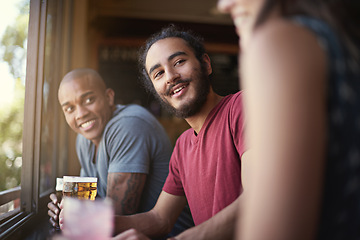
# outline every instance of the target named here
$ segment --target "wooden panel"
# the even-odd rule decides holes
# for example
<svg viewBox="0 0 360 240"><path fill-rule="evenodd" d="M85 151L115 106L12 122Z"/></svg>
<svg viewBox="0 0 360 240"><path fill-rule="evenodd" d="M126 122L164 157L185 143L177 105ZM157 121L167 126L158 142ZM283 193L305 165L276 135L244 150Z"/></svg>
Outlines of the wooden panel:
<svg viewBox="0 0 360 240"><path fill-rule="evenodd" d="M133 18L150 19L182 21L201 23L226 24L231 25L232 21L228 15L219 14L216 7L217 0L183 0L179 1L167 0L104 0L100 1L94 0L92 2L96 7L94 8L99 15L108 16Z"/></svg>
<svg viewBox="0 0 360 240"><path fill-rule="evenodd" d="M87 0L77 0L73 2L74 6L74 10L73 12L74 16L73 27L72 38L72 42L73 52L71 60L71 69L78 68L88 67L88 57L87 52L88 54L87 47L88 42L87 35L87 22L88 18L87 14L88 2Z"/></svg>

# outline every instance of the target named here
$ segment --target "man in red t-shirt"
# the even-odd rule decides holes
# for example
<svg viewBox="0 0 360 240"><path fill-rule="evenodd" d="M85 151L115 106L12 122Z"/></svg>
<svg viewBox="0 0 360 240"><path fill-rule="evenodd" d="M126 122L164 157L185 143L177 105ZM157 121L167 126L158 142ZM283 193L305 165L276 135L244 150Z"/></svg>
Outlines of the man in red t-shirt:
<svg viewBox="0 0 360 240"><path fill-rule="evenodd" d="M241 158L245 151L244 138L244 120L242 106L242 92L222 97L214 92L209 80L212 69L209 58L200 39L187 32L178 31L173 25L150 38L142 49L139 61L144 78L143 82L146 88L158 98L164 107L177 116L185 119L191 127L180 136L173 151L170 163L170 171L162 191L154 208L148 212L135 215L115 217L116 229L126 230L132 228L138 230L129 230L115 238L120 239L125 239L129 236L147 239L143 234L149 237L156 237L164 235L170 230L184 207L188 203L196 226L185 231L175 238L202 239L209 239L232 238L240 194L242 193L241 170Z"/></svg>

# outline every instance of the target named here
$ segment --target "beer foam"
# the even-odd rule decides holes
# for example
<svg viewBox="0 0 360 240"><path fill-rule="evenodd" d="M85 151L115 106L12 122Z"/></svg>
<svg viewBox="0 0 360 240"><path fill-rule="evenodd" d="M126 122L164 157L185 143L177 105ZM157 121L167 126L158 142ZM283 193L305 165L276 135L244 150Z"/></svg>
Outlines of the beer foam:
<svg viewBox="0 0 360 240"><path fill-rule="evenodd" d="M63 178L56 178L56 191L62 191L63 189Z"/></svg>
<svg viewBox="0 0 360 240"><path fill-rule="evenodd" d="M63 179L64 182L97 182L97 177L87 177L71 176L64 176Z"/></svg>

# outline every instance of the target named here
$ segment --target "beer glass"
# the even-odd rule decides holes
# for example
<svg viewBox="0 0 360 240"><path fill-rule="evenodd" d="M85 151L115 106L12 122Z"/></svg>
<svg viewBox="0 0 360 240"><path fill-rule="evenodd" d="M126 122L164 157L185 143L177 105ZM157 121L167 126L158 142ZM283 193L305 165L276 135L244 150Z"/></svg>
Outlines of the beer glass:
<svg viewBox="0 0 360 240"><path fill-rule="evenodd" d="M55 187L57 199L60 204L63 194L63 178L56 178L56 189Z"/></svg>
<svg viewBox="0 0 360 240"><path fill-rule="evenodd" d="M63 196L70 197L74 197L80 199L84 199L95 200L95 199L97 192L97 178L95 177L86 177L68 176L64 176L63 179Z"/></svg>

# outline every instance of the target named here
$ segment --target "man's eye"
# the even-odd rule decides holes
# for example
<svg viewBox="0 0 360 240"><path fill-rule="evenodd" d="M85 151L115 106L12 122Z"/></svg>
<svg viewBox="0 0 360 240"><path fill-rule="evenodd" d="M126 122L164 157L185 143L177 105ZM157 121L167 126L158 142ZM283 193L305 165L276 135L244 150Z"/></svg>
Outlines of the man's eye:
<svg viewBox="0 0 360 240"><path fill-rule="evenodd" d="M86 104L91 103L93 102L93 98L86 98L85 101Z"/></svg>
<svg viewBox="0 0 360 240"><path fill-rule="evenodd" d="M176 61L174 65L175 66L180 64L186 61L182 59L177 61Z"/></svg>
<svg viewBox="0 0 360 240"><path fill-rule="evenodd" d="M71 106L64 108L64 111L68 113L72 112L74 108Z"/></svg>
<svg viewBox="0 0 360 240"><path fill-rule="evenodd" d="M163 73L165 71L161 71L157 72L154 76L154 79L156 79L160 77Z"/></svg>

